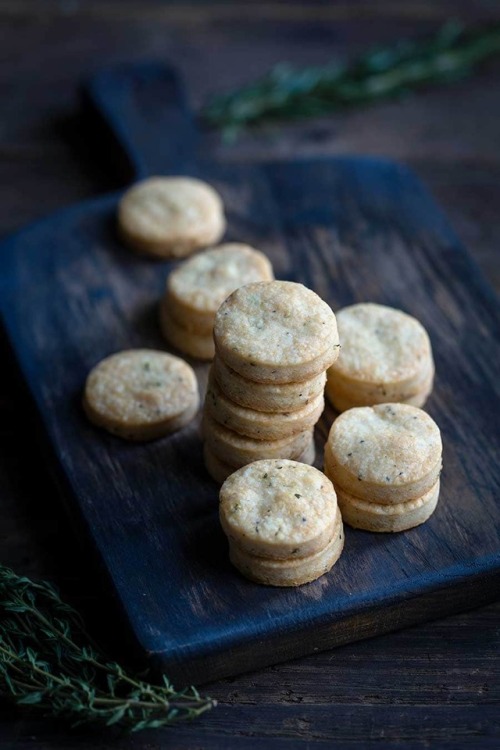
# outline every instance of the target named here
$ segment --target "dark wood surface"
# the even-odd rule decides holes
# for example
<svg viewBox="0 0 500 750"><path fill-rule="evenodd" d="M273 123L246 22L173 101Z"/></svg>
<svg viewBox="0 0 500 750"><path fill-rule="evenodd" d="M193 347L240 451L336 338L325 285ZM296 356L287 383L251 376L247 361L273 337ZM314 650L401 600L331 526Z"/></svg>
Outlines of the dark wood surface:
<svg viewBox="0 0 500 750"><path fill-rule="evenodd" d="M139 446L124 443L88 425L80 406L82 386L90 369L109 353L137 346L164 348L157 321L157 308L171 264L158 264L129 252L115 236L116 194L83 202L28 228L0 247L1 309L12 345L59 463L69 510L78 509L131 628L142 652L183 685L225 677L488 602L500 595L500 512L496 502L500 489L497 477L488 473L500 449L495 431L500 402L497 373L500 368L500 307L433 201L411 172L397 163L373 158L313 158L254 164L194 162L195 136L181 85L170 68L148 64L108 69L94 78L87 93L96 117L104 118L138 175L185 172L203 177L222 194L228 218L226 239L244 241L263 250L272 262L277 277L301 281L335 308L366 300L389 304L419 317L431 335L437 371L435 387L427 407L442 429L445 446L441 496L437 511L427 524L404 534L375 536L347 528L344 554L331 573L306 587L276 590L253 584L236 574L227 560L227 545L218 523L217 488L203 467L199 420L167 439ZM323 445L334 415L328 408L316 430L318 468L323 466ZM203 394L209 365L194 363ZM462 357L472 339L477 342L470 357Z"/></svg>
<svg viewBox="0 0 500 750"><path fill-rule="evenodd" d="M387 40L401 34L426 32L449 13L450 3L407 4L404 11L384 5L379 15L354 21L346 6L338 18L332 10L302 9L289 15L281 8L254 4L238 17L216 9L188 16L184 6L173 14L158 3L129 3L123 12L116 3L47 3L50 12L41 15L39 3L0 3L2 48L5 57L0 73L0 92L4 106L0 164L4 184L12 187L2 194L2 228L6 232L52 209L114 187L108 166L100 168L90 156L93 143L83 136L73 118L75 85L80 76L106 63L152 55L175 57L185 72L196 104L208 90L246 79L281 58L317 62L336 54L349 55L369 43ZM496 747L498 743L498 605L473 613L330 652L213 686L210 692L223 702L216 712L196 725L115 743L100 736L94 743L99 746L237 747L310 746L364 747L372 743L395 747ZM498 232L499 169L498 162L498 64L493 64L475 79L453 87L298 128L267 138L252 135L224 154L258 158L272 154L362 152L391 155L409 162L439 198L459 233L498 288L495 236ZM28 573L55 578L87 612L94 631L118 639L98 592L98 581L78 551L45 469L45 461L31 441L33 428L14 374L4 371L0 527L3 559ZM69 737L49 724L18 718L5 706L0 747L89 746L85 738ZM496 11L489 3L476 3L473 10L464 4L454 4L459 14L485 16Z"/></svg>

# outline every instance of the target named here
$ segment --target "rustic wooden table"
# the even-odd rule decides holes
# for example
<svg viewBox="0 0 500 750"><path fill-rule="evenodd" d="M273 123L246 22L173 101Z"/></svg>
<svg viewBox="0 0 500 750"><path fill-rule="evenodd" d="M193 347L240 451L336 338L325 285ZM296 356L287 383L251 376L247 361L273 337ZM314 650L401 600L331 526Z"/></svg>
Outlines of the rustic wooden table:
<svg viewBox="0 0 500 750"><path fill-rule="evenodd" d="M280 60L317 64L335 56L349 56L371 44L429 32L451 15L467 20L500 19L499 6L485 0L474 3L430 0L414 3L177 3L106 0L0 0L2 126L0 130L0 175L4 187L0 209L0 230L3 235L61 206L116 187L120 181L98 157L79 120L76 90L80 78L109 63L150 58L173 60L184 72L195 107L210 93L246 81ZM500 603L476 611L211 685L209 693L219 701L218 709L192 725L126 738L69 734L50 722L26 716L0 703L0 748L82 748L92 744L100 748L211 748L218 749L321 747L497 748L500 742L499 681ZM246 136L235 146L223 148L214 136L206 144L224 158L254 159L300 153L365 153L385 155L406 161L425 180L493 285L500 290L500 269L497 258L500 193L500 62L492 63L472 79L441 89L267 134ZM88 616L92 631L109 642L115 621L91 567L82 555L57 499L54 486L36 442L30 410L13 372L4 366L1 373L0 544L2 561L27 574L52 578Z"/></svg>

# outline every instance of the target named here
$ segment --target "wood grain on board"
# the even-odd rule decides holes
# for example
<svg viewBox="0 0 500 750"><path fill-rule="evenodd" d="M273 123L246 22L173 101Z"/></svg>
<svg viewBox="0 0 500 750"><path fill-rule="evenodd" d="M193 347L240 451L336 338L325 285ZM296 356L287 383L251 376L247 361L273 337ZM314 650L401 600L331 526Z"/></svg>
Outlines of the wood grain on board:
<svg viewBox="0 0 500 750"><path fill-rule="evenodd" d="M156 308L169 267L134 256L117 241L114 222L117 194L74 206L22 232L2 247L2 305L6 326L19 363L38 408L65 482L68 505L81 516L142 651L179 681L207 681L464 609L494 599L500 587L500 531L498 521L498 477L492 470L497 455L496 430L499 315L494 296L425 189L407 168L384 160L356 158L318 159L259 164L211 163L195 157L195 132L176 78L168 70L150 65L120 68L96 79L89 94L140 176L154 172L194 172L211 183L222 193L229 217L228 239L239 239L261 248L272 260L277 277L302 281L336 308L355 301L371 300L399 307L419 318L430 332L438 376L428 409L442 429L445 447L441 501L429 523L403 534L379 536L347 529L345 554L329 575L296 590L273 590L244 581L229 565L225 541L217 521L217 489L204 470L197 422L174 436L145 446L127 445L86 423L79 403L86 374L99 359L116 350L134 346L165 347L158 330ZM333 415L328 409L317 431L319 454ZM203 390L207 365L196 367Z"/></svg>

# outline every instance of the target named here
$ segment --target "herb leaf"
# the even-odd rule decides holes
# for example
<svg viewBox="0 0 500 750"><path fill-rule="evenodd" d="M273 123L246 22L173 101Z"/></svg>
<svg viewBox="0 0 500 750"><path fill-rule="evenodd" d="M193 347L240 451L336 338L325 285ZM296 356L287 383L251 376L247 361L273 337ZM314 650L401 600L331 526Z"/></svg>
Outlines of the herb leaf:
<svg viewBox="0 0 500 750"><path fill-rule="evenodd" d="M17 703L67 721L74 726L81 725L116 726L130 731L157 728L196 718L214 706L215 702L209 698L201 697L194 687L177 692L164 675L163 684L154 685L127 673L120 665L107 659L92 643L77 612L62 601L53 586L46 582L36 582L18 575L7 567L0 565L0 696L11 698Z"/></svg>

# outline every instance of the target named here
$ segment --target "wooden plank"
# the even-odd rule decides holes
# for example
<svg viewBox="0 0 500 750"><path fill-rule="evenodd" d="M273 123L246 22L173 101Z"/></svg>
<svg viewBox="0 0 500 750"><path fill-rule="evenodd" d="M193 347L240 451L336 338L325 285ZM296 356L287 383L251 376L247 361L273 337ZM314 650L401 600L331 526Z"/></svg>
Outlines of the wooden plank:
<svg viewBox="0 0 500 750"><path fill-rule="evenodd" d="M262 248L272 258L278 277L298 279L313 287L335 307L354 300L371 299L400 307L418 316L431 332L439 375L429 409L444 431L445 447L442 500L434 517L423 527L400 535L380 537L348 529L345 554L330 575L296 591L275 591L242 580L228 564L225 543L217 521L217 490L204 471L197 425L165 440L145 446L125 445L86 424L78 400L89 367L108 353L127 346L162 346L154 311L169 265L152 264L127 252L116 240L113 225L116 195L79 205L23 232L3 249L2 310L16 353L76 501L142 648L174 677L185 681L211 679L459 610L493 598L499 590L498 478L491 473L497 453L495 409L498 405L498 309L490 291L425 190L407 169L379 160L335 159L259 165L200 165L199 171L223 193L229 216L229 238L246 240ZM133 131L120 134L130 154L147 139ZM333 414L328 412L317 435L319 448ZM152 127L150 118L133 120L135 128ZM154 151L134 160L151 167ZM133 100L140 112L151 112L140 97ZM202 385L206 376L206 365L197 369Z"/></svg>

